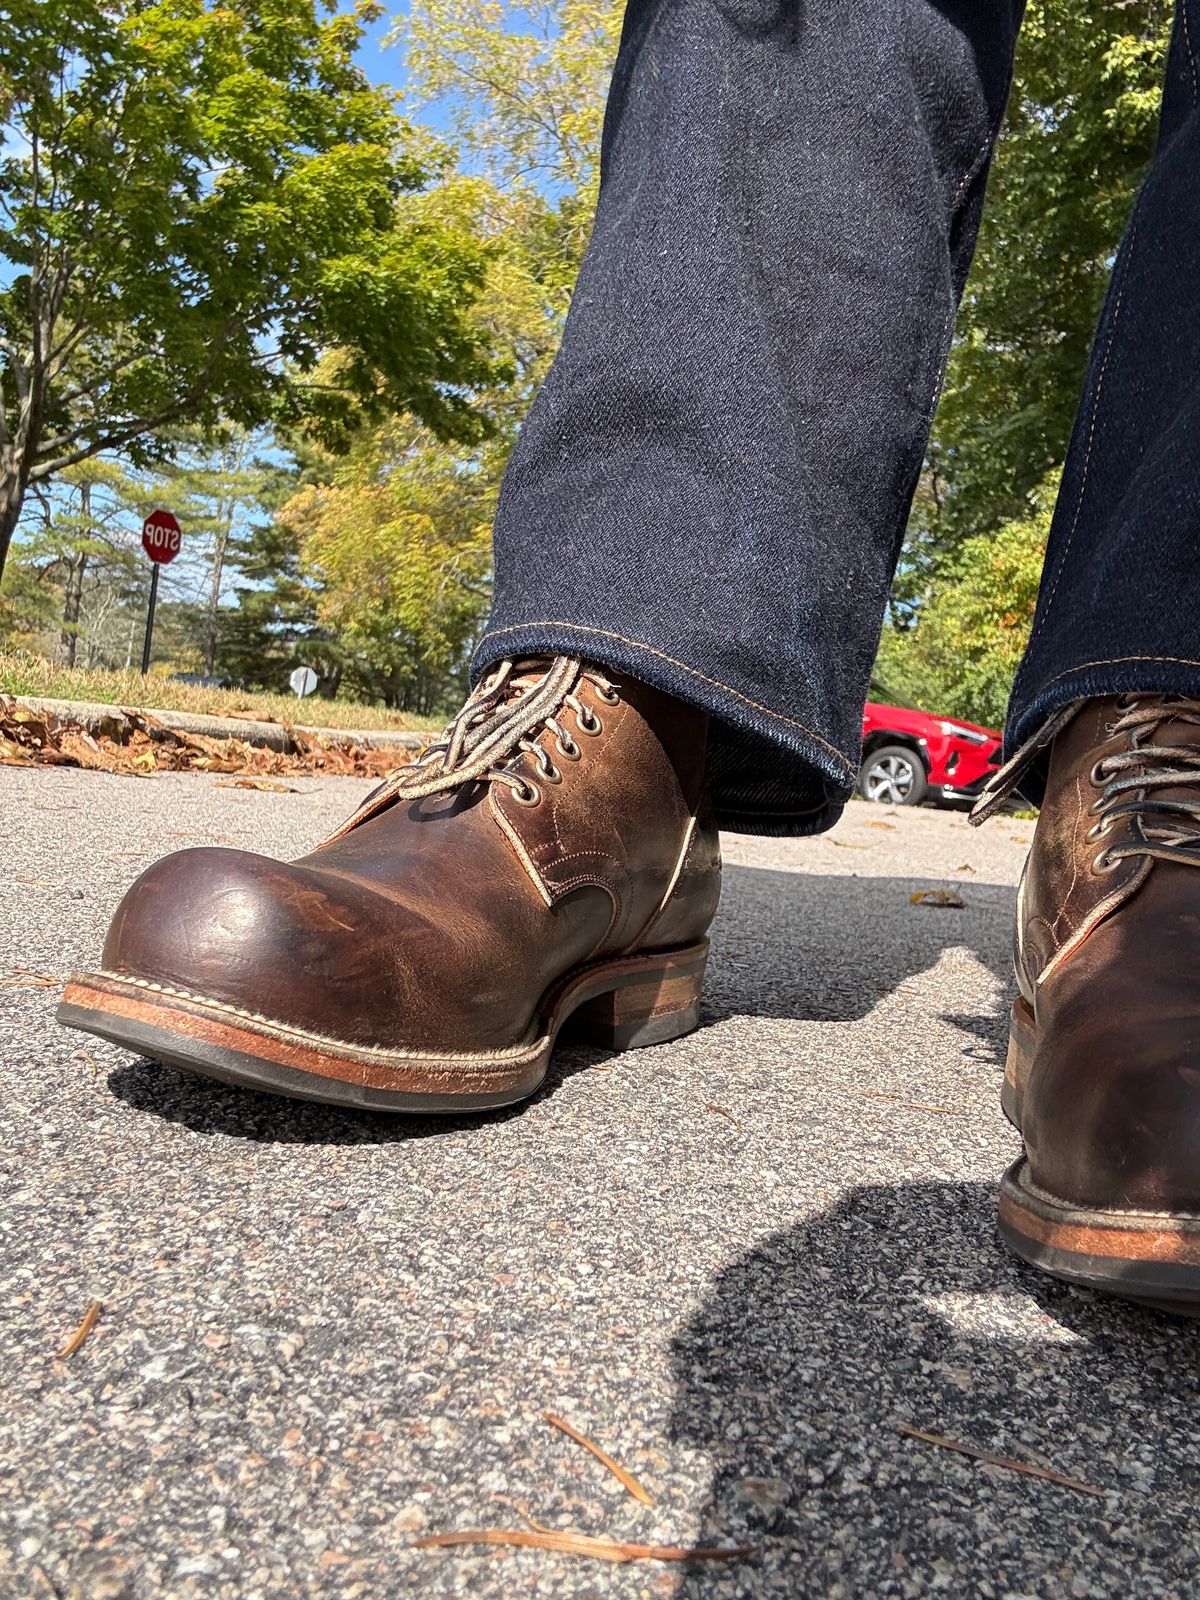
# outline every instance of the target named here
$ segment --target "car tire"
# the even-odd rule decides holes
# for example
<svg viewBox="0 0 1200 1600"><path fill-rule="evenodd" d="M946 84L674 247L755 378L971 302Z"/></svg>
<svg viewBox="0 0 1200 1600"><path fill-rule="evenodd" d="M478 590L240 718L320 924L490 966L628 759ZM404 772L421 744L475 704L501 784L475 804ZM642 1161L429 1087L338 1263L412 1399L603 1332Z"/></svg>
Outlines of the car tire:
<svg viewBox="0 0 1200 1600"><path fill-rule="evenodd" d="M919 805L928 795L928 782L921 756L909 746L885 745L874 750L864 759L860 772L859 790L864 799L876 803L910 806Z"/></svg>

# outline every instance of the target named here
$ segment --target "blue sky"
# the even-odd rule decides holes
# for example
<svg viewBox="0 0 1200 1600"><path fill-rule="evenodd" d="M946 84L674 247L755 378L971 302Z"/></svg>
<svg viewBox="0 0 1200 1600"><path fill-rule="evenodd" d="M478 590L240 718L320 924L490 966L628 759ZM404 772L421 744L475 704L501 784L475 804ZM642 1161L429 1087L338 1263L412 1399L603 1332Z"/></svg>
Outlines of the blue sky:
<svg viewBox="0 0 1200 1600"><path fill-rule="evenodd" d="M408 0L399 0L387 14L366 28L356 59L372 83L388 88L401 89L405 87L404 51L400 45L385 46L384 41L408 12ZM439 134L451 134L450 106L444 99L434 102L413 104L405 109L412 119ZM520 5L512 4L511 26L520 28L522 15Z"/></svg>
<svg viewBox="0 0 1200 1600"><path fill-rule="evenodd" d="M400 45L385 46L384 41L395 26L407 13L407 5L402 3L366 30L356 60L372 83L388 88L401 89L405 87L404 53ZM427 105L414 105L408 109L415 120L439 133L449 132L449 126L444 105L432 103Z"/></svg>
<svg viewBox="0 0 1200 1600"><path fill-rule="evenodd" d="M403 65L402 51L397 47L384 48L383 41L394 26L396 19L404 14L405 7L401 6L368 27L357 57L358 62L373 83L391 87L402 87Z"/></svg>

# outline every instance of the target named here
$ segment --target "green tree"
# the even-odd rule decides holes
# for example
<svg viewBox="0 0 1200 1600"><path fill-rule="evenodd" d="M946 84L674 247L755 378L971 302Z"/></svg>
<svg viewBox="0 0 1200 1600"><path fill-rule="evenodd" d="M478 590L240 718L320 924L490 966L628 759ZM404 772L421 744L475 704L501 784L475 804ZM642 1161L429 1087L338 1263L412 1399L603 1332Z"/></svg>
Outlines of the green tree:
<svg viewBox="0 0 1200 1600"><path fill-rule="evenodd" d="M545 227L543 255L557 259L559 286L570 290L590 232L597 194L600 141L605 94L620 35L623 5L612 0L547 0L519 7L504 0L414 0L406 17L398 22L393 37L405 47L409 97L419 102L441 101L448 110L458 145L470 169L484 172L499 193L538 199L539 220Z"/></svg>
<svg viewBox="0 0 1200 1600"><path fill-rule="evenodd" d="M400 709L424 712L440 709L448 699L489 597L490 531L495 495L495 476L470 469L448 470L445 450L414 422L403 419L365 432L347 457L333 464L324 481L305 485L283 507L277 520L297 538L302 568L312 583L317 623L347 652L341 667L361 691Z"/></svg>
<svg viewBox="0 0 1200 1600"><path fill-rule="evenodd" d="M965 539L947 559L929 589L914 626L907 630L885 629L876 668L876 678L892 692L913 703L993 727L1003 724L1010 688L1032 625L1057 482L1052 477L1033 492L1028 514L1004 523L993 532Z"/></svg>
<svg viewBox="0 0 1200 1600"><path fill-rule="evenodd" d="M1120 236L1153 146L1172 7L1166 0L1030 0L1019 43L1013 89L992 175L975 260L969 277L896 593L900 613L919 599L930 571L963 540L1029 514L1040 483L1062 465L1094 330Z"/></svg>
<svg viewBox="0 0 1200 1600"><path fill-rule="evenodd" d="M218 614L217 669L242 685L283 691L290 672L298 664L310 665L319 675L321 695L334 696L340 685L348 653L322 625L318 616L316 587L302 564L300 532L273 514L257 521L233 542L233 557L242 582L236 589L236 605L223 607ZM296 485L288 483L289 495Z"/></svg>
<svg viewBox="0 0 1200 1600"><path fill-rule="evenodd" d="M227 569L237 556L239 535L261 510L264 495L276 476L275 469L260 457L267 441L242 429L225 425L208 438L194 430L177 440L175 458L156 472L151 491L154 500L171 508L184 528L183 552L202 611L200 649L204 674L214 674L220 629L219 611L231 580ZM172 576L179 574L180 560L172 564Z"/></svg>
<svg viewBox="0 0 1200 1600"><path fill-rule="evenodd" d="M57 637L52 647L62 665L75 667L82 642L94 656L100 635L113 612L129 601L137 588L141 551L133 528L140 517L139 486L113 463L92 459L65 471L50 494L37 497L38 517L30 525L4 578L5 605L0 613L0 630L13 642L31 644L56 625Z"/></svg>
<svg viewBox="0 0 1200 1600"><path fill-rule="evenodd" d="M483 279L486 253L475 239L434 222L410 204L428 180L427 152L394 111L391 95L369 86L352 60L365 22L378 13L366 0L351 14L322 18L316 0L12 0L0 14L0 102L4 109L0 196L0 571L29 490L92 455L116 451L138 466L170 454L170 430L185 422L304 425L333 442L363 417L408 409L441 437L471 437L481 429L469 393L490 371L464 314ZM337 347L341 358L315 376L324 351Z"/></svg>

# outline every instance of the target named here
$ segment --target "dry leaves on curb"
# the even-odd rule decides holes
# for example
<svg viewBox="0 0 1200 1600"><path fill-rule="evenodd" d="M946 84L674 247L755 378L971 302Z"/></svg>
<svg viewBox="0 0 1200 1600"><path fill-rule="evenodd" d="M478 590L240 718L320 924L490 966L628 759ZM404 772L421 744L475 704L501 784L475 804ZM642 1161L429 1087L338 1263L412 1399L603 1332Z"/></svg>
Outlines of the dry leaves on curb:
<svg viewBox="0 0 1200 1600"><path fill-rule="evenodd" d="M573 1425L555 1413L545 1412L542 1419L565 1434L592 1454L622 1485L630 1495L647 1507L653 1507L655 1503L649 1494L634 1476Z"/></svg>
<svg viewBox="0 0 1200 1600"><path fill-rule="evenodd" d="M986 1449L915 1428L903 1423L896 1423L899 1432L909 1437L962 1454L990 1465L1037 1478L1096 1498L1107 1498L1107 1491L1051 1469L1042 1467Z"/></svg>
<svg viewBox="0 0 1200 1600"><path fill-rule="evenodd" d="M616 1563L644 1560L669 1562L727 1560L743 1558L753 1554L753 1546L662 1546L619 1541L568 1530L545 1531L489 1528L428 1535L413 1541L413 1548L423 1549L475 1544L483 1544L535 1548L587 1556Z"/></svg>
<svg viewBox="0 0 1200 1600"><path fill-rule="evenodd" d="M87 1340L98 1322L103 1308L99 1301L93 1300L89 1305L82 1321L76 1331L56 1354L55 1360L65 1360L75 1355Z"/></svg>
<svg viewBox="0 0 1200 1600"><path fill-rule="evenodd" d="M918 891L910 896L910 905L926 905L937 908L950 909L962 909L966 907L966 903L956 891L943 888L932 888Z"/></svg>
<svg viewBox="0 0 1200 1600"><path fill-rule="evenodd" d="M254 745L238 738L216 738L171 728L148 711L126 708L106 726L114 730L94 736L79 724L36 713L5 696L0 696L0 763L14 765L57 765L142 777L161 771L197 771L218 774L252 774L261 778L309 774L382 778L420 753L402 746L369 747L330 740L289 727L289 748L285 752Z"/></svg>

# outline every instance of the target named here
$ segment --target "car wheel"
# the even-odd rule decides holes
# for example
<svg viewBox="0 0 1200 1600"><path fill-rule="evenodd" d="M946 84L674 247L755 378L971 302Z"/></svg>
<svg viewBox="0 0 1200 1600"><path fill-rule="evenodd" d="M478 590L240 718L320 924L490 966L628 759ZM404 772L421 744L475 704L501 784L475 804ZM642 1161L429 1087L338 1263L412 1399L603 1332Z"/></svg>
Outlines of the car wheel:
<svg viewBox="0 0 1200 1600"><path fill-rule="evenodd" d="M860 775L860 792L866 800L876 803L910 806L920 804L928 792L928 783L921 759L914 750L901 746L883 746L871 753L864 761Z"/></svg>

